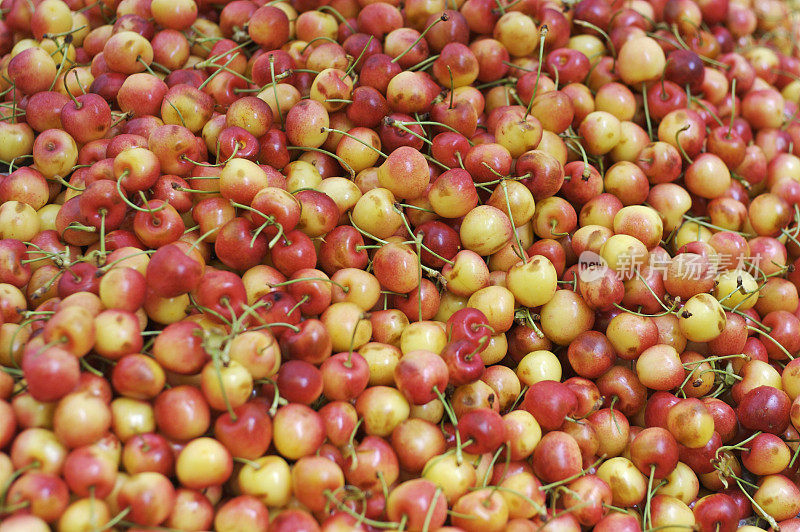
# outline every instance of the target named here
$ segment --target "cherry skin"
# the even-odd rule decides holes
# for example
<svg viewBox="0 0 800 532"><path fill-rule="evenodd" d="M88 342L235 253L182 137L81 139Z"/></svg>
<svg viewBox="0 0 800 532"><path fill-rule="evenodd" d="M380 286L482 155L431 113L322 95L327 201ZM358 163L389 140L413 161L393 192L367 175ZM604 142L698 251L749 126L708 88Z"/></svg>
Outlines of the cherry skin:
<svg viewBox="0 0 800 532"><path fill-rule="evenodd" d="M580 450L575 440L565 432L553 431L544 435L534 451L532 462L535 474L545 482L553 482L565 479L581 471L582 465Z"/></svg>
<svg viewBox="0 0 800 532"><path fill-rule="evenodd" d="M200 281L202 272L202 264L188 255L178 246L173 243L158 249L151 258L147 267L146 280L149 287L155 290L164 297L175 297L183 293L187 293L195 289Z"/></svg>
<svg viewBox="0 0 800 532"><path fill-rule="evenodd" d="M394 369L394 380L401 391L412 404L419 405L425 404L437 398L437 393L445 389L448 381L448 369L446 363L436 354L426 351L413 351L405 355Z"/></svg>
<svg viewBox="0 0 800 532"><path fill-rule="evenodd" d="M521 405L523 409L528 410L537 420L541 426L547 430L555 430L562 425L566 416L570 416L577 406L577 398L572 390L562 383L555 381L543 380L530 386Z"/></svg>
<svg viewBox="0 0 800 532"><path fill-rule="evenodd" d="M731 532L735 530L738 526L738 521L739 517L735 502L731 497L723 493L717 493L709 495L698 500L693 509L696 521L700 530L704 531L717 530Z"/></svg>
<svg viewBox="0 0 800 532"><path fill-rule="evenodd" d="M748 392L742 399L737 408L737 413L741 423L745 427L763 431L774 434L781 434L788 425L790 402L788 396L781 390L768 386L760 386ZM759 419L753 417L757 411Z"/></svg>
<svg viewBox="0 0 800 532"><path fill-rule="evenodd" d="M468 384L477 380L483 375L485 368L484 362L480 354L477 352L478 348L473 347L469 341L463 340L457 340L448 343L440 354L447 364L449 375L449 382L456 386Z"/></svg>
<svg viewBox="0 0 800 532"><path fill-rule="evenodd" d="M458 428L459 431L465 439L472 439L474 442L464 448L466 452L481 454L487 452L494 452L501 445L505 442L506 433L504 424L500 415L493 410L485 409L476 409L468 412L459 419Z"/></svg>
<svg viewBox="0 0 800 532"><path fill-rule="evenodd" d="M653 474L654 478L664 478L672 472L677 464L678 458L678 446L673 436L665 429L658 427L643 429L631 442L631 460L643 474L648 475Z"/></svg>

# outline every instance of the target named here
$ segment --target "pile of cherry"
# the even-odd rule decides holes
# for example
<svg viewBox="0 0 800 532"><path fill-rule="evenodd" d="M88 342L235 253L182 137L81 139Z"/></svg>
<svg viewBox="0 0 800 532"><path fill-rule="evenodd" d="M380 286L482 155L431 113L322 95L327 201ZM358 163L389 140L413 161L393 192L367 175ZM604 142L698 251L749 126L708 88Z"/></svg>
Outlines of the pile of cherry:
<svg viewBox="0 0 800 532"><path fill-rule="evenodd" d="M0 532L143 530L292 531L389 530L407 531L708 532L800 531L800 232L800 22L791 4L777 0L390 0L1 0L0 9L0 278Z"/></svg>

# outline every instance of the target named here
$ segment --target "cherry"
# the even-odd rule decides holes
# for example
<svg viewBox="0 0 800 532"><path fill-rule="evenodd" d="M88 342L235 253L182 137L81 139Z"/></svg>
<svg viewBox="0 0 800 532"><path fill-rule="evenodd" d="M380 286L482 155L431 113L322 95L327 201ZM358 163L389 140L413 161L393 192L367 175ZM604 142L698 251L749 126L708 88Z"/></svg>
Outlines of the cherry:
<svg viewBox="0 0 800 532"><path fill-rule="evenodd" d="M705 74L705 69L701 59L696 53L690 50L684 50L680 49L672 52L667 56L667 61L665 69L665 77L676 84L680 87L689 86L691 92L696 93L701 91Z"/></svg>
<svg viewBox="0 0 800 532"><path fill-rule="evenodd" d="M241 306L247 302L247 296L244 286L240 278L231 272L219 270L211 270L204 273L194 292L197 303L202 307L210 309L212 318L223 318L227 320L231 320L240 313Z"/></svg>
<svg viewBox="0 0 800 532"><path fill-rule="evenodd" d="M175 297L181 294L190 292L196 288L201 280L203 265L194 258L190 256L177 244L169 244L157 250L150 259L147 266L146 279L148 287L156 291L164 297Z"/></svg>
<svg viewBox="0 0 800 532"><path fill-rule="evenodd" d="M565 417L572 415L577 406L577 396L565 385L557 381L544 380L531 385L525 395L521 407L531 413L545 430L556 430L563 424Z"/></svg>
<svg viewBox="0 0 800 532"><path fill-rule="evenodd" d="M699 529L704 532L714 530L731 532L737 528L739 516L736 504L732 498L724 493L716 493L700 498L694 506L693 511Z"/></svg>
<svg viewBox="0 0 800 532"><path fill-rule="evenodd" d="M59 297L65 297L69 295L84 291L96 294L99 292L99 279L97 275L98 268L88 263L79 263L70 267L66 275L62 275L58 282L58 289Z"/></svg>
<svg viewBox="0 0 800 532"><path fill-rule="evenodd" d="M685 91L683 87L671 81L665 81L661 84L653 84L647 93L648 105L649 111L653 117L659 120L663 119L672 111L685 108L687 103L687 99Z"/></svg>
<svg viewBox="0 0 800 532"><path fill-rule="evenodd" d="M754 430L760 430L773 434L781 434L786 428L789 421L790 400L784 391L768 386L759 386L745 393L737 407L737 414L742 425L746 428Z"/></svg>
<svg viewBox="0 0 800 532"><path fill-rule="evenodd" d="M598 389L605 400L605 404L610 407L612 401L615 401L615 408L619 409L624 415L632 415L645 405L646 399L646 388L638 379L635 372L622 366L613 366L596 380Z"/></svg>
<svg viewBox="0 0 800 532"><path fill-rule="evenodd" d="M544 435L534 451L532 461L535 474L545 482L556 482L578 474L582 468L582 461L579 447L574 438L565 432L557 431L551 431Z"/></svg>
<svg viewBox="0 0 800 532"><path fill-rule="evenodd" d="M558 78L561 84L580 83L585 79L590 70L590 63L588 58L580 51L567 48L558 48L550 52L546 59L546 67L549 75L554 79Z"/></svg>
<svg viewBox="0 0 800 532"><path fill-rule="evenodd" d="M442 358L428 351L412 351L404 356L396 366L394 372L394 380L400 390L411 403L417 405L425 404L437 398L439 393L446 388L448 379L448 366Z"/></svg>
<svg viewBox="0 0 800 532"><path fill-rule="evenodd" d="M679 460L687 465L699 474L706 474L714 471L714 462L717 458L717 450L723 445L719 434L715 431L712 436L704 446L697 448L692 448L679 444Z"/></svg>
<svg viewBox="0 0 800 532"><path fill-rule="evenodd" d="M463 339L448 342L440 354L447 365L450 383L457 386L474 382L480 378L484 372L485 368L484 362L481 356L477 351L479 347L474 347L470 341Z"/></svg>
<svg viewBox="0 0 800 532"><path fill-rule="evenodd" d="M470 445L465 446L464 451L479 454L487 452L493 452L501 445L505 442L506 437L505 426L502 419L498 413L493 410L487 409L476 409L468 412L459 419L457 429L466 440L474 440Z"/></svg>
<svg viewBox="0 0 800 532"><path fill-rule="evenodd" d="M630 444L631 460L643 474L648 475L652 474L654 478L665 478L674 470L678 461L678 445L671 433L665 429L658 427L645 428L635 436Z"/></svg>
<svg viewBox="0 0 800 532"><path fill-rule="evenodd" d="M22 359L22 369L28 384L28 390L35 399L42 401L54 401L63 397L74 389L78 382L79 376L79 365L77 359L70 352L56 346L44 349L36 348L26 351Z"/></svg>

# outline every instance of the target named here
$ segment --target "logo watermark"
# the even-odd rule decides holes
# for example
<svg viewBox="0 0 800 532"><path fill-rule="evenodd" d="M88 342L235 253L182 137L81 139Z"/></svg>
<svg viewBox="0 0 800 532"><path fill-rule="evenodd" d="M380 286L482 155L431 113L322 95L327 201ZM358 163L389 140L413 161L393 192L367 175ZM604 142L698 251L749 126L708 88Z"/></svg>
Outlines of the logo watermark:
<svg viewBox="0 0 800 532"><path fill-rule="evenodd" d="M714 278L721 273L732 270L740 270L746 272L755 278L761 274L758 265L763 258L758 256L748 257L743 256L737 257L725 255L706 258L700 255L689 253L678 255L679 259L660 254L651 254L646 261L640 256L619 255L616 259L616 265L612 270L621 281L634 278L646 268L651 272L655 272L665 278L668 272L678 278L689 280L697 280ZM584 251L579 256L577 265L578 277L583 282L594 282L600 280L611 269L605 259L600 255L591 251Z"/></svg>

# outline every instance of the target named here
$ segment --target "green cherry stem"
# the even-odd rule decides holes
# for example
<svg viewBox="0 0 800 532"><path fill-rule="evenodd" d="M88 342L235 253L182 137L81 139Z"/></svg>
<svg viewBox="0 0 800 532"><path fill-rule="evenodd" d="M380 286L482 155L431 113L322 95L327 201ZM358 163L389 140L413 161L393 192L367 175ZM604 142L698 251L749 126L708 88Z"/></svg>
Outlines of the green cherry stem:
<svg viewBox="0 0 800 532"><path fill-rule="evenodd" d="M430 30L440 22L449 20L449 16L445 13L441 13L443 14L437 19L430 24L428 26L412 43L409 47L397 56L390 61L394 63L398 61L404 56L412 50L425 36Z"/></svg>

